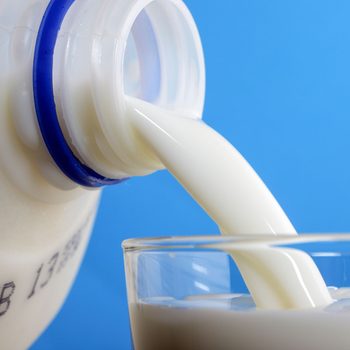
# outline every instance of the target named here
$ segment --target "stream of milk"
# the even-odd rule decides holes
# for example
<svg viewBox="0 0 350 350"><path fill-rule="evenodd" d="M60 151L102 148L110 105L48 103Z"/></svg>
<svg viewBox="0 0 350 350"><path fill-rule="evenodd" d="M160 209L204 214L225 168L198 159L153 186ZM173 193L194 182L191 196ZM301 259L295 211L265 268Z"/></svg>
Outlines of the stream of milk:
<svg viewBox="0 0 350 350"><path fill-rule="evenodd" d="M262 181L249 164L229 142L198 118L160 108L155 105L127 96L128 116L134 129L136 139L143 143L143 147L156 156L218 225L224 235L263 234L283 235L297 233L278 203ZM252 249L229 251L238 266L257 307L270 309L289 308L303 308L328 305L332 299L318 270L311 258L305 253L293 249L256 246Z"/></svg>

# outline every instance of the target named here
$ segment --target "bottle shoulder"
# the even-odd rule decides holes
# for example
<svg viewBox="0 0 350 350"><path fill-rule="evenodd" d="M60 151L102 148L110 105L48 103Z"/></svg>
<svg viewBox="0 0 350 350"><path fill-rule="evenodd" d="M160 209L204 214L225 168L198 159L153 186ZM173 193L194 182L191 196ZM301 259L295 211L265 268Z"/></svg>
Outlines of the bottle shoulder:
<svg viewBox="0 0 350 350"><path fill-rule="evenodd" d="M99 203L100 191L97 190L93 191L89 190L82 191L79 197L64 202L56 203L48 203L33 197L22 191L9 181L4 172L0 170L0 205L1 209L0 216L0 234L1 248L8 250L20 251L22 250L28 252L30 247L34 252L37 248L39 251L43 247L54 246L65 240L81 223L89 217L95 214Z"/></svg>

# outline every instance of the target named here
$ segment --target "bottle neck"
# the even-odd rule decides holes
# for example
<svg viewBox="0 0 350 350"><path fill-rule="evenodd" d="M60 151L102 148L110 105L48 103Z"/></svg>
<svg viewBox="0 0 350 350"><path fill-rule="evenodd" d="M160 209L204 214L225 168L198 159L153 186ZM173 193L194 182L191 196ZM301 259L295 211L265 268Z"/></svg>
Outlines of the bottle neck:
<svg viewBox="0 0 350 350"><path fill-rule="evenodd" d="M18 5L20 0L14 0L14 8L21 9L12 27L8 29L9 45L0 59L4 68L0 88L4 96L8 96L8 109L2 112L12 118L3 118L1 131L3 147L0 153L4 171L24 191L51 202L59 198L63 200L80 194L81 186L89 187L90 176L83 172L78 181L65 172L64 166L69 163L63 154L61 165L57 160L57 150L61 147L58 142L53 153L47 142L51 137L45 137L41 127L36 94L52 90L51 108L56 116L58 128L69 150L79 163L104 179L121 179L136 175L144 175L163 167L159 161L140 143L127 116L127 96L135 97L174 111L200 116L203 108L205 79L203 55L199 36L194 22L189 12L181 0L56 0L28 3L28 7ZM37 56L40 43L45 43L41 35L52 34L52 28L56 25L57 33L49 40L52 46L43 48L44 65L38 64ZM55 14L55 3L62 10L62 3L68 6L59 20L48 18L48 10ZM47 73L43 88L38 88L36 77L41 72ZM42 120L49 121L46 130L53 131L49 113L41 113ZM51 67L46 65L46 60L51 56L44 49L52 50ZM50 99L41 98L45 105ZM46 20L47 26L42 30Z"/></svg>
<svg viewBox="0 0 350 350"><path fill-rule="evenodd" d="M204 97L204 63L199 36L192 17L181 0L157 1L144 0L94 1L85 1L77 0L72 6L65 17L55 46L53 76L56 107L60 125L65 137L76 157L89 167L102 176L114 179L122 179L130 176L145 175L164 167L138 140L128 119L126 94L172 110L189 111L189 114L201 115Z"/></svg>

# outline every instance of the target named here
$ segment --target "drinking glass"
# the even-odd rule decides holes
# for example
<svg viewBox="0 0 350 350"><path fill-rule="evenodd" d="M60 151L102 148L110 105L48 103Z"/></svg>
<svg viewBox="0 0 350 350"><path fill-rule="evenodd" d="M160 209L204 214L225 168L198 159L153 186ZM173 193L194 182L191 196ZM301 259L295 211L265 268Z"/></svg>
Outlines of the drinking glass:
<svg viewBox="0 0 350 350"><path fill-rule="evenodd" d="M262 350L327 350L331 349L350 350L350 234L302 234L275 237L247 235L226 237L218 236L169 237L159 238L133 239L123 242L129 311L134 350ZM240 272L239 264L235 263L235 252L242 250L254 251L258 247L262 247L281 250L290 249L299 251L311 257L321 274L327 286L333 302L321 307L297 308L261 308L257 307Z"/></svg>

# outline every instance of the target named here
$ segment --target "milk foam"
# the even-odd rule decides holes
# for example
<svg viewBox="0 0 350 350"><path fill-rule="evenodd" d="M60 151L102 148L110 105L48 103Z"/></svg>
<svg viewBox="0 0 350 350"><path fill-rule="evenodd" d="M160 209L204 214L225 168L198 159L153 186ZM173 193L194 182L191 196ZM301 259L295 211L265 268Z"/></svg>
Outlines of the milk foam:
<svg viewBox="0 0 350 350"><path fill-rule="evenodd" d="M189 113L174 113L143 101L127 97L128 115L138 139L145 144L141 146L152 156L156 155L160 160L220 227L223 234L271 234L275 235L296 234L295 230L279 204L253 169L234 147L220 135L195 116L188 117ZM266 246L259 246L230 252L239 267L243 277L258 307L263 308L302 308L326 305L332 301L321 275L310 257L302 252L291 249L279 249Z"/></svg>

